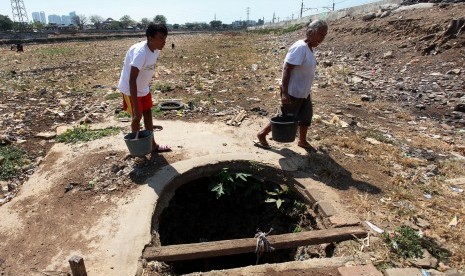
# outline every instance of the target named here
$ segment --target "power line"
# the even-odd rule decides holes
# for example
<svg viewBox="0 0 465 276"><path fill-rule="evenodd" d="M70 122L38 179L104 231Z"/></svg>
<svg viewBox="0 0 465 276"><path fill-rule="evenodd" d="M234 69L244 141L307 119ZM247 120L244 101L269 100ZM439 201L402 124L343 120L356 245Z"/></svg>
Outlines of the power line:
<svg viewBox="0 0 465 276"><path fill-rule="evenodd" d="M332 10L333 12L335 8L335 4L334 0L333 1L332 6ZM325 7L321 7L329 10L331 10L331 7L329 6L323 6ZM347 0L343 0L345 1Z"/></svg>
<svg viewBox="0 0 465 276"><path fill-rule="evenodd" d="M300 18L302 18L303 14L304 11L313 10L318 10L318 8L305 8L304 5L303 0L302 0L301 5L300 14Z"/></svg>

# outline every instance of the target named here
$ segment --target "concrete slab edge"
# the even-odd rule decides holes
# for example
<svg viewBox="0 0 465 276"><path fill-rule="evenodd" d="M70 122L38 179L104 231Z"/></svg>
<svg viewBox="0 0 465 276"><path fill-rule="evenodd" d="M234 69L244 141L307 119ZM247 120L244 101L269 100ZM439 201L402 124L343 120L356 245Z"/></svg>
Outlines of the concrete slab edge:
<svg viewBox="0 0 465 276"><path fill-rule="evenodd" d="M316 187L319 185L324 185L324 184L311 178L310 176L295 179L305 195L309 199L309 204L313 210L319 217L327 228L334 227L340 227L353 226L360 225L360 221L354 217L350 217L345 214L340 212L340 210L346 211L344 207L339 205L336 206L334 202L324 196L322 192Z"/></svg>
<svg viewBox="0 0 465 276"><path fill-rule="evenodd" d="M260 275L265 275L271 271L281 272L301 270L311 269L328 268L337 268L343 266L349 262L354 261L353 257L336 257L332 258L310 259L302 261L295 261L283 263L273 264L267 264L237 268L225 270L221 270L205 272L200 273L202 276L233 275L251 275L255 274ZM198 273L185 274L192 276L196 275L200 275Z"/></svg>

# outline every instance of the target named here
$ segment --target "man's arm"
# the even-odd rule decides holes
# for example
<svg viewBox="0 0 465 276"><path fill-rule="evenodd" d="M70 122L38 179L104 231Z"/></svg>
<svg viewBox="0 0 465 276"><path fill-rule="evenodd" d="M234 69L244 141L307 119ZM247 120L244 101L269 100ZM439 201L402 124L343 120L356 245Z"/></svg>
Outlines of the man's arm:
<svg viewBox="0 0 465 276"><path fill-rule="evenodd" d="M288 93L288 89L290 80L291 73L292 71L295 67L295 65L290 64L286 62L283 69L282 88L282 94L281 96L282 104L289 104L290 102L290 98Z"/></svg>
<svg viewBox="0 0 465 276"><path fill-rule="evenodd" d="M132 104L133 112L132 122L131 127L133 132L136 132L140 130L140 122L142 118L142 114L139 108L137 96L137 83L136 81L139 73L139 69L137 67L131 66L130 76L129 80L130 94Z"/></svg>

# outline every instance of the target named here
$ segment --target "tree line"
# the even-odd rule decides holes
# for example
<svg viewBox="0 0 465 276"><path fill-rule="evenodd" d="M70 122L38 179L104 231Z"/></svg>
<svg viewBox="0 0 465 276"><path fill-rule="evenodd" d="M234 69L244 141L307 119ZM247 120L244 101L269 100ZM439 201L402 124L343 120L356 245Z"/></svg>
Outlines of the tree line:
<svg viewBox="0 0 465 276"><path fill-rule="evenodd" d="M245 21L238 25L232 25L224 24L219 20L210 21L209 24L205 23L197 23L197 22L181 24L167 24L167 18L163 15L156 15L153 19L143 18L139 21L134 20L128 15L122 16L118 21L111 18L104 19L102 16L96 15L92 15L88 17L84 15L77 15L71 19L71 26L81 30L87 29L108 30L139 29L145 29L149 23L154 22L163 23L167 25L169 29L176 30L186 29L189 30L206 30L211 29L216 30L236 28L246 27L247 23ZM22 29L26 29L40 31L60 27L55 24L44 24L41 22L37 21L30 23L23 23L13 22L8 16L0 15L0 31L17 31ZM263 25L263 20L260 19L257 25Z"/></svg>

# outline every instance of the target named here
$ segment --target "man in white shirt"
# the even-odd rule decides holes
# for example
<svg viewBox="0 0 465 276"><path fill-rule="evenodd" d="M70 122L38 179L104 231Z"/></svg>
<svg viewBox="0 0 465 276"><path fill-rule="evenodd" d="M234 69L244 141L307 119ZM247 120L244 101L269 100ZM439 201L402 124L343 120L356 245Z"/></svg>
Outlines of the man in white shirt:
<svg viewBox="0 0 465 276"><path fill-rule="evenodd" d="M315 20L308 25L306 33L306 39L295 42L290 48L285 58L283 66L281 93L281 111L284 116L291 114L298 121L299 127L299 133L298 146L305 148L312 148L308 142L306 136L312 119L313 113L311 98L311 87L314 79L316 67L316 61L313 49L319 45L325 38L328 31L328 26L326 22L321 20ZM271 124L269 124L257 134L258 141L254 142L256 146L268 149L270 146L265 138L271 131Z"/></svg>
<svg viewBox="0 0 465 276"><path fill-rule="evenodd" d="M131 114L132 119L131 124L131 128L134 133L140 130L140 123L143 116L145 125L146 130L153 131L153 122L151 109L153 105L149 84L154 74L157 60L160 51L165 45L168 33L167 28L164 24L160 24L150 23L147 28L146 32L147 40L138 43L131 46L126 54L123 67L119 81L118 88L123 95L123 109ZM156 152L163 152L171 150L169 146L157 144L154 139L152 142L152 149Z"/></svg>

